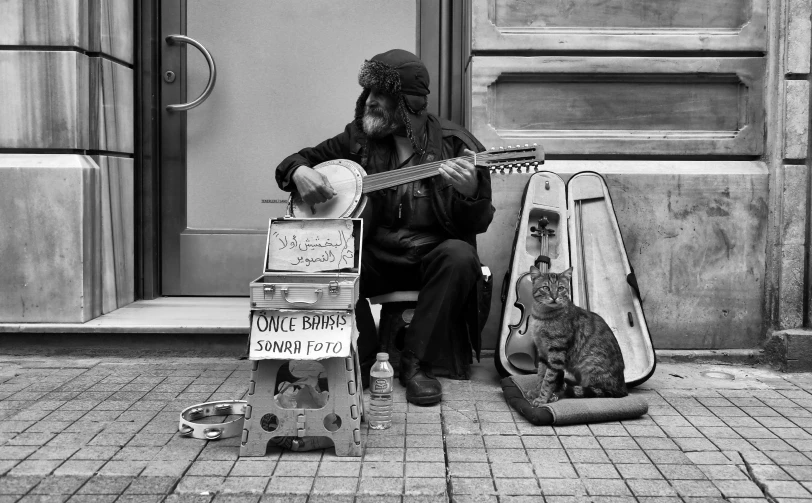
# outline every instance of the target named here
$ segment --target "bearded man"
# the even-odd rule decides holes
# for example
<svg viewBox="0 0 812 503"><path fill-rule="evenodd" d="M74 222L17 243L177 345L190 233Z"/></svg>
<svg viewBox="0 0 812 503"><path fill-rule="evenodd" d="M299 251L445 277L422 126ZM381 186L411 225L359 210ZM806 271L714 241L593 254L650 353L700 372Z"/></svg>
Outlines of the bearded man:
<svg viewBox="0 0 812 503"><path fill-rule="evenodd" d="M276 180L282 190L298 192L308 206L324 202L336 195L328 180L311 167L328 160L347 159L357 162L370 174L442 160L435 177L372 193L368 203L360 283L360 299L356 308L356 318L359 328L359 355L362 362L371 362L377 349L377 338L367 298L398 290L420 290L414 316L405 335L400 367L400 380L409 402L422 405L440 402L443 386L432 374L432 363L441 356L441 349L456 327L465 326L471 344L479 358L480 332L477 296L482 287L481 267L476 250L476 234L486 231L493 217L489 171L464 160L449 160L484 150L483 146L464 128L428 113L429 74L421 60L407 51L395 49L375 56L363 64L358 79L363 90L356 104L354 120L338 135L310 148L306 148L284 159L276 169Z"/></svg>

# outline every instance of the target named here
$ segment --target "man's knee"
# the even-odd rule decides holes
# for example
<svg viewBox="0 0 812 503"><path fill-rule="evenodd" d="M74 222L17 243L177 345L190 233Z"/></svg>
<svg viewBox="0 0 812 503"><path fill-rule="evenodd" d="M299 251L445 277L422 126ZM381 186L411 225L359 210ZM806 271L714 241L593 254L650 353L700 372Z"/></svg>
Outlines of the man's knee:
<svg viewBox="0 0 812 503"><path fill-rule="evenodd" d="M473 274L478 272L480 267L477 253L474 247L465 241L454 239L449 239L437 246L433 252L435 259L441 262L444 267L448 267L462 274L472 273Z"/></svg>

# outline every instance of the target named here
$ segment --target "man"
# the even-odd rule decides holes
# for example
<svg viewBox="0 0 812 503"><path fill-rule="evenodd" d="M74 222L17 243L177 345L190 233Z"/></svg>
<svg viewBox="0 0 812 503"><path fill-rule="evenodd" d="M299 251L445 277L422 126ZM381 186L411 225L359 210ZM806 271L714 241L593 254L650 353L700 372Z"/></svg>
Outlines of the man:
<svg viewBox="0 0 812 503"><path fill-rule="evenodd" d="M441 164L435 177L372 193L368 201L360 291L361 298L355 310L359 329L359 352L362 362L374 357L377 343L373 320L366 298L398 290L420 290L413 319L405 336L400 369L400 383L406 387L407 401L417 404L429 404L441 401L443 387L431 372L431 363L440 356L442 344L450 336L453 327L466 323L477 355L480 345L475 307L481 275L474 236L485 231L493 218L490 177L487 168L477 168L467 160L450 160ZM329 181L311 167L328 160L347 159L357 162L370 174L473 154L485 149L466 129L427 113L429 77L426 67L414 54L396 49L377 55L364 63L359 73L359 83L363 90L356 103L355 118L339 135L287 157L276 168L276 181L284 191L296 190L309 206L329 200L336 194Z"/></svg>

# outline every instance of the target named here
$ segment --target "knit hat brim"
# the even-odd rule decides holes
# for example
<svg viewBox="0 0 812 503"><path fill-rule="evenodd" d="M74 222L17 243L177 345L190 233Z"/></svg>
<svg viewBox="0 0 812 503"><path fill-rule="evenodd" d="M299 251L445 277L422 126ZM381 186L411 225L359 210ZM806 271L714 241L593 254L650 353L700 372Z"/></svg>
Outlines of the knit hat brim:
<svg viewBox="0 0 812 503"><path fill-rule="evenodd" d="M430 92L430 79L428 71L425 65L416 55L401 49L394 49L374 56L363 64L360 71L358 80L360 85L365 88L375 87L394 96L401 94L420 96L427 96Z"/></svg>
<svg viewBox="0 0 812 503"><path fill-rule="evenodd" d="M399 73L393 68L387 64L376 61L368 61L364 63L359 72L358 79L359 85L364 88L376 88L388 94L395 96L399 95L401 91L401 81Z"/></svg>

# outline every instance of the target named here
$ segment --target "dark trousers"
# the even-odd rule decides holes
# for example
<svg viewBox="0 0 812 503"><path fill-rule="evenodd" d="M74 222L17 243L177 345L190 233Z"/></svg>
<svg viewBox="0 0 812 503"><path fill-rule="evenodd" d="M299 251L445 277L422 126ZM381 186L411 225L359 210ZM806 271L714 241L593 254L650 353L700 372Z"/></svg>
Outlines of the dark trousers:
<svg viewBox="0 0 812 503"><path fill-rule="evenodd" d="M367 298L395 291L408 290L419 290L419 294L413 319L405 335L404 349L412 351L420 361L431 362L439 358L444 341L449 337L453 325L463 323L466 305L475 290L477 280L481 274L479 261L474 247L462 240L450 239L440 243L423 257L419 264L411 266L395 266L381 262L371 254L364 254L361 272L360 298L356 308L356 316L359 329L359 355L362 361L373 359L378 347L377 333Z"/></svg>

